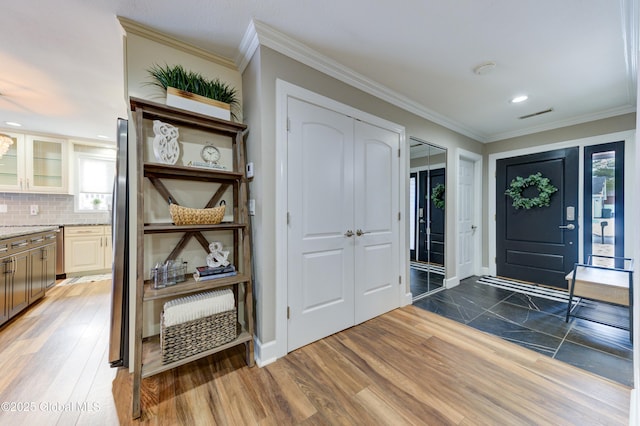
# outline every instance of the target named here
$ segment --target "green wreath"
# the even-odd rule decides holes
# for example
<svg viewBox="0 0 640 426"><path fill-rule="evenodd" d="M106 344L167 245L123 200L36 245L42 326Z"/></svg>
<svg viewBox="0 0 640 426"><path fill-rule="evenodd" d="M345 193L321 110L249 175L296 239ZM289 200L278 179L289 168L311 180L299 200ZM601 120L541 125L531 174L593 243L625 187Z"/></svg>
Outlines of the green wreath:
<svg viewBox="0 0 640 426"><path fill-rule="evenodd" d="M439 182L432 190L431 199L435 207L440 209L444 209L445 205L445 185Z"/></svg>
<svg viewBox="0 0 640 426"><path fill-rule="evenodd" d="M505 192L506 195L512 198L512 204L515 209L523 208L527 210L536 207L549 207L551 195L559 189L552 185L549 178L542 177L542 173L538 172L525 178L519 176L512 180L509 187ZM521 193L527 188L532 186L536 187L539 192L537 196L533 198L524 198Z"/></svg>

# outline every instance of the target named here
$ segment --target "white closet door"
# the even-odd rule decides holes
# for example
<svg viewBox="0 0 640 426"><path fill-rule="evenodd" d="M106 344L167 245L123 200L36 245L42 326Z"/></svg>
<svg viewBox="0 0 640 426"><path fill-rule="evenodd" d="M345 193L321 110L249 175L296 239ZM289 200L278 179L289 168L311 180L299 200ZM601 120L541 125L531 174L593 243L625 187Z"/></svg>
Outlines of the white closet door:
<svg viewBox="0 0 640 426"><path fill-rule="evenodd" d="M355 189L354 193L356 238L355 311L355 324L360 323L400 306L399 277L398 217L399 207L399 163L398 152L400 140L398 134L360 121L356 121L355 129Z"/></svg>
<svg viewBox="0 0 640 426"><path fill-rule="evenodd" d="M353 120L343 115L289 97L288 110L290 128L288 139L288 211L289 215L288 246L288 302L290 315L288 323L288 350L290 351L354 325L354 252L355 236L348 237L344 234L349 230L353 231L353 199L354 195L353 176Z"/></svg>
<svg viewBox="0 0 640 426"><path fill-rule="evenodd" d="M458 181L458 192L459 196L458 205L458 248L459 252L458 257L458 265L457 269L459 278L463 279L473 275L473 250L475 246L474 241L475 234L473 214L474 198L473 186L474 173L474 162L460 158Z"/></svg>

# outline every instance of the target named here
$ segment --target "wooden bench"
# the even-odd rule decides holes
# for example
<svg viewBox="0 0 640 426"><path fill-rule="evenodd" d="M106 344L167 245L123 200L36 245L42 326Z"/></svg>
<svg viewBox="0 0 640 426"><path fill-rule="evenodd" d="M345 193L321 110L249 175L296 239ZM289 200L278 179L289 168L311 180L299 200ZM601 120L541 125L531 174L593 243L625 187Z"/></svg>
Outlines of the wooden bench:
<svg viewBox="0 0 640 426"><path fill-rule="evenodd" d="M572 272L566 275L570 293L566 317L567 323L570 316L597 322L607 325L628 330L632 337L633 287L633 262L630 258L590 255L586 264L576 263ZM591 300L628 307L629 311L629 327L611 323L607 323L590 318L577 315L571 311L577 308L578 304L572 308L574 296ZM612 263L623 267L609 267L592 264L594 259L611 259Z"/></svg>

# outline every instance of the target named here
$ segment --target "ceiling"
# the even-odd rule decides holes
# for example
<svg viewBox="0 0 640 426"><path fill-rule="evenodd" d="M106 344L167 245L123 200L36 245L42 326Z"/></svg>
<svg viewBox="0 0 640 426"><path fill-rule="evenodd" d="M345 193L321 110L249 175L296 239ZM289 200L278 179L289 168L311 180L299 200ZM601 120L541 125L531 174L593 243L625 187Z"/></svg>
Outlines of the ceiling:
<svg viewBox="0 0 640 426"><path fill-rule="evenodd" d="M252 19L341 65L355 78L376 85L376 91L398 105L409 105L411 111L482 142L487 142L636 111L636 66L634 53L637 49L637 0L410 0L398 1L340 0L181 0L23 0L4 3L0 23L0 64L0 127L7 129L6 121L23 123L22 130L60 134L80 138L115 137L115 117L126 115L121 28L115 16L121 16L240 63L240 45ZM475 66L491 61L496 65L486 73L474 73ZM509 102L512 97L526 93L530 99L517 105ZM517 118L550 109L553 111L525 119Z"/></svg>

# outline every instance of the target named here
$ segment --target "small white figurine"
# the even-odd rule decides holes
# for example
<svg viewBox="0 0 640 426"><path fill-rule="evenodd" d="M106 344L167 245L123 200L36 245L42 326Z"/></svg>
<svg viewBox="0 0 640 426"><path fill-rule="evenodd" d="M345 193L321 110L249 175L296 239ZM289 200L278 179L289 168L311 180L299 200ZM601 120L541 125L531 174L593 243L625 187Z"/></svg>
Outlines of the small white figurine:
<svg viewBox="0 0 640 426"><path fill-rule="evenodd" d="M209 245L210 254L207 255L206 261L208 266L211 267L227 266L230 263L227 259L230 251L222 251L223 246L221 242L211 242Z"/></svg>

